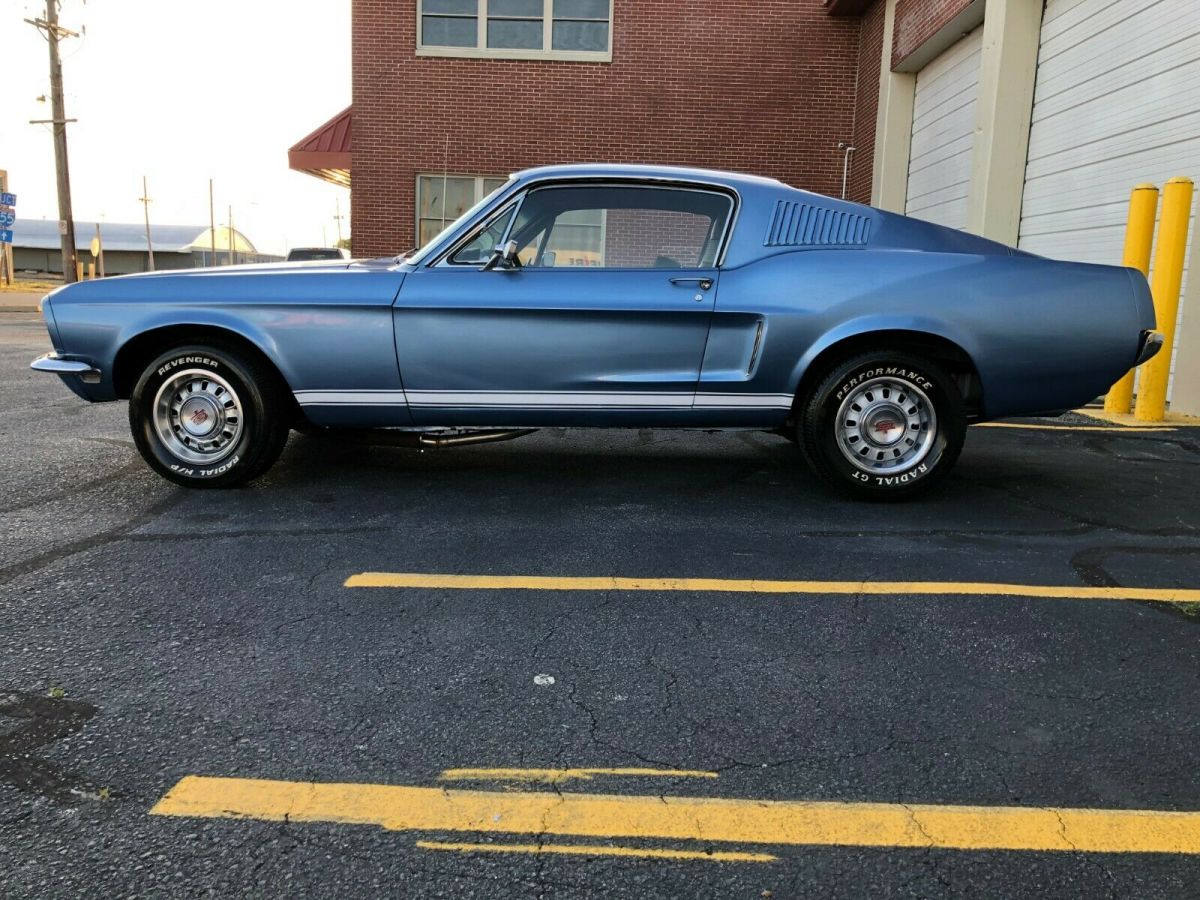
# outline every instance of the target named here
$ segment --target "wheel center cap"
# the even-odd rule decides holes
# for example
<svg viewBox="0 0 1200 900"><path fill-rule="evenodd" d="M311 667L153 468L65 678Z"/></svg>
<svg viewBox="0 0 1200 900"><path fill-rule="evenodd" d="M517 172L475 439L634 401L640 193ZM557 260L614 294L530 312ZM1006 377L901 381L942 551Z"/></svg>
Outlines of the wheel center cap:
<svg viewBox="0 0 1200 900"><path fill-rule="evenodd" d="M872 414L866 421L866 436L868 440L877 445L884 446L890 446L900 441L906 431L906 426L904 418L893 410L885 409Z"/></svg>
<svg viewBox="0 0 1200 900"><path fill-rule="evenodd" d="M194 397L187 399L180 410L180 422L183 428L192 436L201 437L209 434L215 430L219 421L219 415L215 404L206 397Z"/></svg>

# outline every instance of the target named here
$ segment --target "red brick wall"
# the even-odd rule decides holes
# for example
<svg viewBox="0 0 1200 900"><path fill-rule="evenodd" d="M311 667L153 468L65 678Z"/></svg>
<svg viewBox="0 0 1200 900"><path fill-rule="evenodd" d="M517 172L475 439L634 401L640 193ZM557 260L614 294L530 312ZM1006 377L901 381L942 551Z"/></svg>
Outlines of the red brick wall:
<svg viewBox="0 0 1200 900"><path fill-rule="evenodd" d="M735 169L778 177L794 185L837 195L841 190L842 157L836 143L853 138L859 19L830 17L819 0L759 0L749 4L722 0L615 0L612 63L454 59L415 56L416 0L353 0L354 185L353 235L355 255L395 253L415 243L414 201L416 173L442 171L444 162L453 174L496 175L539 164L590 161L678 164Z"/></svg>
<svg viewBox="0 0 1200 900"><path fill-rule="evenodd" d="M886 6L885 0L877 0L862 16L859 46L853 141L856 150L851 160L847 198L858 202L869 203L871 197L875 138L882 61L884 17Z"/></svg>
<svg viewBox="0 0 1200 900"><path fill-rule="evenodd" d="M972 0L897 0L892 53L892 67L896 67L953 18L971 4Z"/></svg>

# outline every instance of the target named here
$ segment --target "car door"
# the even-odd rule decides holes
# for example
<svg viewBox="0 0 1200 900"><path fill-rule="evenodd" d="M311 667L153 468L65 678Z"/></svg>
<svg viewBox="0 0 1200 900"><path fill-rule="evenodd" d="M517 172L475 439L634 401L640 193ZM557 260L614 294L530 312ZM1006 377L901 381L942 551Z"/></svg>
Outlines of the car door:
<svg viewBox="0 0 1200 900"><path fill-rule="evenodd" d="M409 274L393 307L396 345L406 395L416 425L540 425L669 423L686 420L693 404L720 277L716 263L733 212L733 198L719 191L631 184L555 184L531 190L481 222L443 256ZM508 259L492 259L496 246L516 250Z"/></svg>

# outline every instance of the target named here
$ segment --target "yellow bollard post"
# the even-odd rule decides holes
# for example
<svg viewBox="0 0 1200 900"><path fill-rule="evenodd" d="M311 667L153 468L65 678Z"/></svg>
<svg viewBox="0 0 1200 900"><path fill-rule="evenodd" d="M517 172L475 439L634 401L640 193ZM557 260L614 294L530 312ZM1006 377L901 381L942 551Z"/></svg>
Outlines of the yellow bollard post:
<svg viewBox="0 0 1200 900"><path fill-rule="evenodd" d="M96 264L93 262L89 262L87 265L88 274L87 276L89 280L95 280L95 272Z"/></svg>
<svg viewBox="0 0 1200 900"><path fill-rule="evenodd" d="M84 263L78 259L76 262L76 281L82 281L84 278Z"/></svg>
<svg viewBox="0 0 1200 900"><path fill-rule="evenodd" d="M1153 184L1140 184L1134 188L1131 194L1122 265L1138 269L1145 276L1149 276L1149 270L1159 195L1159 189ZM1131 369L1119 381L1114 384L1106 396L1104 408L1106 413L1129 414L1132 405L1135 369Z"/></svg>
<svg viewBox="0 0 1200 900"><path fill-rule="evenodd" d="M1173 178L1165 185L1161 219L1154 262L1152 288L1158 329L1164 336L1163 346L1157 355L1144 365L1135 408L1135 418L1144 421L1162 421L1165 416L1166 397L1186 252L1194 184L1190 178Z"/></svg>

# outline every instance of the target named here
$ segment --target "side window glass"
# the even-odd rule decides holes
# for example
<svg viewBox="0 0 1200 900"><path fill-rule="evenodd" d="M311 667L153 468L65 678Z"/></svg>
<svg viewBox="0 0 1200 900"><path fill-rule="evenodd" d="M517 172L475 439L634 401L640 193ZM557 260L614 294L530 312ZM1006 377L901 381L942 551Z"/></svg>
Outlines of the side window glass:
<svg viewBox="0 0 1200 900"><path fill-rule="evenodd" d="M529 266L534 264L541 254L546 233L543 229L535 235L532 241L528 242L524 248L518 252L518 257L523 266Z"/></svg>
<svg viewBox="0 0 1200 900"><path fill-rule="evenodd" d="M529 193L512 233L522 262L532 268L581 267L690 269L712 267L732 209L732 200L724 194L702 190L629 186L574 186L543 188Z"/></svg>
<svg viewBox="0 0 1200 900"><path fill-rule="evenodd" d="M510 205L493 216L475 236L453 254L449 261L454 264L482 265L488 261L499 244L515 211L515 205Z"/></svg>
<svg viewBox="0 0 1200 900"><path fill-rule="evenodd" d="M564 212L555 218L540 265L547 267L599 267L604 265L606 209L581 209Z"/></svg>

